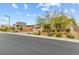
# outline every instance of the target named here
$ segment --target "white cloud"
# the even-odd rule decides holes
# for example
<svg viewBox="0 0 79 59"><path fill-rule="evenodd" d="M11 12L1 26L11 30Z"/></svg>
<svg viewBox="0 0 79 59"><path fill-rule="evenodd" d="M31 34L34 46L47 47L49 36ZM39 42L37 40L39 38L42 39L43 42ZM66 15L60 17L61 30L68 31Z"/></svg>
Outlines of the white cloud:
<svg viewBox="0 0 79 59"><path fill-rule="evenodd" d="M34 17L36 17L36 14L33 14Z"/></svg>
<svg viewBox="0 0 79 59"><path fill-rule="evenodd" d="M41 7L42 11L49 11L49 8L42 8Z"/></svg>
<svg viewBox="0 0 79 59"><path fill-rule="evenodd" d="M77 3L72 3L72 5L75 5Z"/></svg>
<svg viewBox="0 0 79 59"><path fill-rule="evenodd" d="M6 17L1 17L1 20L4 21L8 21L8 18Z"/></svg>
<svg viewBox="0 0 79 59"><path fill-rule="evenodd" d="M41 10L44 11L49 11L50 9L50 7L55 6L61 7L59 6L61 6L60 3L41 3L40 5L40 3L36 6L37 8L41 7Z"/></svg>
<svg viewBox="0 0 79 59"><path fill-rule="evenodd" d="M27 17L31 16L36 17L36 14L26 14Z"/></svg>
<svg viewBox="0 0 79 59"><path fill-rule="evenodd" d="M74 9L70 9L70 10L65 9L64 12L67 13L75 13L75 10Z"/></svg>
<svg viewBox="0 0 79 59"><path fill-rule="evenodd" d="M68 10L66 9L63 11L66 13L68 13Z"/></svg>
<svg viewBox="0 0 79 59"><path fill-rule="evenodd" d="M41 6L44 7L49 8L50 6L50 4L49 3L45 3Z"/></svg>
<svg viewBox="0 0 79 59"><path fill-rule="evenodd" d="M59 10L59 12L62 12L62 10Z"/></svg>
<svg viewBox="0 0 79 59"><path fill-rule="evenodd" d="M28 7L28 5L26 4L24 4L24 9L27 9Z"/></svg>
<svg viewBox="0 0 79 59"><path fill-rule="evenodd" d="M38 8L44 5L42 4L44 3L39 3L36 7Z"/></svg>
<svg viewBox="0 0 79 59"><path fill-rule="evenodd" d="M36 6L39 7L47 7L48 8L52 6L56 6L60 7L62 5L59 3L40 3Z"/></svg>
<svg viewBox="0 0 79 59"><path fill-rule="evenodd" d="M26 14L26 16L30 16L30 14Z"/></svg>
<svg viewBox="0 0 79 59"><path fill-rule="evenodd" d="M15 12L15 13L17 17L22 18L23 14L24 13L19 12Z"/></svg>
<svg viewBox="0 0 79 59"><path fill-rule="evenodd" d="M73 9L69 10L73 13L75 13L75 10Z"/></svg>
<svg viewBox="0 0 79 59"><path fill-rule="evenodd" d="M13 7L17 9L19 7L15 4L12 4Z"/></svg>
<svg viewBox="0 0 79 59"><path fill-rule="evenodd" d="M50 3L50 6L56 6L60 7L62 5L59 3Z"/></svg>
<svg viewBox="0 0 79 59"><path fill-rule="evenodd" d="M20 12L16 12L17 15L22 15L22 13Z"/></svg>

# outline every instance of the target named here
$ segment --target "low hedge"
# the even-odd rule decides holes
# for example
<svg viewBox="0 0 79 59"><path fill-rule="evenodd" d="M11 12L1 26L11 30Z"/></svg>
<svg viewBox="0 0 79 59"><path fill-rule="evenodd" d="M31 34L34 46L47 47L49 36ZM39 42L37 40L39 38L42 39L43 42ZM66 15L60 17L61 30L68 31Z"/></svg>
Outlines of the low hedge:
<svg viewBox="0 0 79 59"><path fill-rule="evenodd" d="M62 33L58 33L57 32L56 37L62 37Z"/></svg>
<svg viewBox="0 0 79 59"><path fill-rule="evenodd" d="M76 38L72 35L67 35L68 38Z"/></svg>

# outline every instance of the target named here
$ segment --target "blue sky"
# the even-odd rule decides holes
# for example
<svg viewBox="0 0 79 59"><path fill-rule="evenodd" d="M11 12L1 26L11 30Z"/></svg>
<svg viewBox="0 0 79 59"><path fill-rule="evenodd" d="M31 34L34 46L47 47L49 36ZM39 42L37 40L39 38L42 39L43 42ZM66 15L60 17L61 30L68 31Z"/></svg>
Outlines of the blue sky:
<svg viewBox="0 0 79 59"><path fill-rule="evenodd" d="M61 3L63 4L59 3L49 3L51 4L47 3L19 3L15 4L7 3L3 3L1 4L0 5L0 24L8 24L8 19L3 15L7 15L10 16L10 20L11 24L15 24L17 22L24 22L29 25L35 24L35 21L36 17L42 15L45 11L52 10L57 9L55 10L63 11L63 12L71 14L75 19L78 24L79 22L79 4L71 3L70 4L66 3Z"/></svg>

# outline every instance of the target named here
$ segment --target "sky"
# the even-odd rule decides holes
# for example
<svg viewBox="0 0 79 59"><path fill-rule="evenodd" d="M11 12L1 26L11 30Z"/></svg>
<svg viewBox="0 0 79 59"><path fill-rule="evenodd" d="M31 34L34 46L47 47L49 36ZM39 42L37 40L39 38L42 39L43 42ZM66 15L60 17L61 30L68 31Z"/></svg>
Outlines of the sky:
<svg viewBox="0 0 79 59"><path fill-rule="evenodd" d="M71 14L75 19L78 25L79 23L79 4L77 3L15 3L17 4L13 3L0 3L0 25L4 24L8 24L8 22L9 22L7 17L4 16L6 15L10 17L10 21L11 25L16 23L17 22L24 22L28 25L32 25L35 24L36 18L38 16L40 16L45 13L45 11L53 10L52 11L54 10L63 11L63 12Z"/></svg>

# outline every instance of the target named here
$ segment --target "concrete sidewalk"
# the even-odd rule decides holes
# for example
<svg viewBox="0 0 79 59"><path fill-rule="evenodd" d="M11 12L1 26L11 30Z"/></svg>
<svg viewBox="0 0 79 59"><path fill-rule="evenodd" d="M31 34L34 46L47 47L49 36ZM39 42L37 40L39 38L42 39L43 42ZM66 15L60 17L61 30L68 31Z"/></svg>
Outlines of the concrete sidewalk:
<svg viewBox="0 0 79 59"><path fill-rule="evenodd" d="M0 32L1 33L12 34L24 36L36 37L41 38L51 39L56 40L66 41L70 42L74 42L79 43L79 39L73 39L67 38L63 38L51 37L38 35L34 35L23 33L19 33L7 32Z"/></svg>

